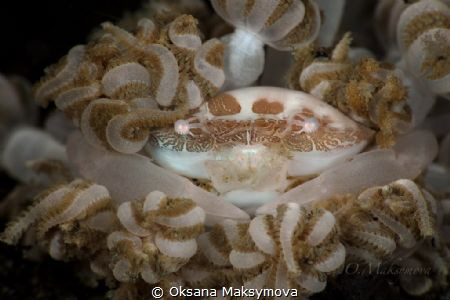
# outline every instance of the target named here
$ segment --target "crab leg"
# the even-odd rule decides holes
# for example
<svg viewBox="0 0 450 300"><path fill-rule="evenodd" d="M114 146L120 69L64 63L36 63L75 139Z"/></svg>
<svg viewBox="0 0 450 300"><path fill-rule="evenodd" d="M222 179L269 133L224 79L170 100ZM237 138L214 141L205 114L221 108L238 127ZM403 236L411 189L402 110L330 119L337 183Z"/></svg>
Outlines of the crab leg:
<svg viewBox="0 0 450 300"><path fill-rule="evenodd" d="M207 215L206 220L207 224L213 224L220 220L227 218L236 219L249 219L248 214L232 204L196 186L187 179L172 172L157 166L151 162L150 158L137 154L123 154L115 153L93 148L86 143L79 133L75 133L70 138L67 146L69 159L73 164L75 168L84 178L92 180L107 187L114 201L118 204L128 201L132 201L144 197L150 192L157 190L166 194L170 197L183 198L187 198L191 199L204 209Z"/></svg>

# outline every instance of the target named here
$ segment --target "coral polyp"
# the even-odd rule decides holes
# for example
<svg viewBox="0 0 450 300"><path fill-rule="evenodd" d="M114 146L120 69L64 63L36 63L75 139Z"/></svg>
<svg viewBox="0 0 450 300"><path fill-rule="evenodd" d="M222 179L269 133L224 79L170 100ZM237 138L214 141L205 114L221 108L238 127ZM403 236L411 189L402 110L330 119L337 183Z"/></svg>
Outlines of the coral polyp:
<svg viewBox="0 0 450 300"><path fill-rule="evenodd" d="M249 294L257 299L308 299L321 299L340 290L352 294L349 278L361 286L369 279L387 287L371 292L367 299L390 298L384 293L428 297L447 297L450 261L450 107L449 103L450 9L448 1L432 0L408 1L379 0L373 10L374 32L351 19L366 2L319 0L263 0L153 1L118 21L105 21L92 32L86 44L73 46L59 62L47 68L30 97L27 85L0 75L0 111L0 130L1 168L18 183L0 204L0 213L10 220L0 236L6 244L26 247L27 257L79 263L75 272L92 286L106 286L111 299L183 298L188 297L239 299ZM44 128L39 128L29 99L45 108ZM365 47L361 33L378 38L379 47ZM381 274L385 268L398 270L385 279Z"/></svg>
<svg viewBox="0 0 450 300"><path fill-rule="evenodd" d="M139 21L134 35L110 23L102 24L103 32L96 42L72 48L66 58L57 66L51 69L36 87L36 100L45 105L50 100L79 126L89 142L99 147L108 148L127 153L139 151L147 142L148 128L172 123L186 114L188 110L199 106L205 97L209 97L221 87L224 81L223 64L223 45L214 38L202 44L197 27L197 21L191 16L183 15L168 23L156 24L147 18ZM161 110L157 106L173 108L170 110Z"/></svg>
<svg viewBox="0 0 450 300"><path fill-rule="evenodd" d="M223 37L226 44L225 57L225 72L227 76L226 88L242 87L253 84L261 74L264 68L264 43L276 49L286 51L306 45L316 38L319 32L321 18L318 6L314 1L304 0L288 1L284 0L276 1L267 0L249 1L215 1L211 1L216 12L225 20L236 28L234 33Z"/></svg>

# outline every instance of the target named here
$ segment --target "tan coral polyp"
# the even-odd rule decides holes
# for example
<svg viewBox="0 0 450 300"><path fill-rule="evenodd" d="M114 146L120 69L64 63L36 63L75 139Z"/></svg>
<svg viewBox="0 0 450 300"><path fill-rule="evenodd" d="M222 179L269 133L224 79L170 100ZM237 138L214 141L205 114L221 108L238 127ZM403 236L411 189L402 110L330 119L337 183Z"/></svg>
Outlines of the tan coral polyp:
<svg viewBox="0 0 450 300"><path fill-rule="evenodd" d="M182 15L177 18L170 24L169 29L169 36L172 42L179 47L191 50L196 50L201 44L200 33L197 26L197 20L193 17L189 15Z"/></svg>
<svg viewBox="0 0 450 300"><path fill-rule="evenodd" d="M81 129L84 135L89 141L95 145L99 146L108 147L108 143L106 135L106 129L110 120L115 116L122 114L128 111L128 106L125 102L117 100L102 99L98 99L90 103L87 109L83 112L81 124ZM99 141L102 145L98 145Z"/></svg>
<svg viewBox="0 0 450 300"><path fill-rule="evenodd" d="M79 74L80 68L85 57L85 46L79 45L72 48L67 55L64 60L59 67L53 69L57 74L50 74L54 76L52 77L49 75L43 78L36 88L35 95L37 101L42 105L46 106L51 98L55 96L59 92L66 88L72 84Z"/></svg>
<svg viewBox="0 0 450 300"><path fill-rule="evenodd" d="M213 66L222 69L224 65L223 57L225 49L225 45L222 43L215 43L209 50L206 54L205 57L206 62L207 62Z"/></svg>
<svg viewBox="0 0 450 300"><path fill-rule="evenodd" d="M55 100L55 105L60 109L78 125L81 118L82 113L90 102L100 95L100 84L95 81L92 85L74 88L60 94Z"/></svg>
<svg viewBox="0 0 450 300"><path fill-rule="evenodd" d="M304 19L285 36L282 40L270 43L269 44L273 47L279 50L288 50L296 47L298 48L307 44L314 40L314 38L318 35L320 27L320 14L319 9L316 3L310 0L304 0L305 10L305 14Z"/></svg>
<svg viewBox="0 0 450 300"><path fill-rule="evenodd" d="M420 14L410 21L403 29L401 38L406 48L408 48L420 35L429 30L435 28L445 28L450 29L450 16L447 14L441 13L437 11L428 11Z"/></svg>
<svg viewBox="0 0 450 300"><path fill-rule="evenodd" d="M126 98L143 97L149 92L149 87L151 83L149 73L145 67L137 63L126 63L117 66L107 72L102 79L102 87L105 94L110 97L115 98L121 95L130 96ZM126 90L134 90L132 92Z"/></svg>
<svg viewBox="0 0 450 300"><path fill-rule="evenodd" d="M279 2L277 6L272 12L272 13L266 21L265 24L266 27L268 27L272 25L284 15L289 8L290 6L295 0L280 0L282 1L277 1Z"/></svg>

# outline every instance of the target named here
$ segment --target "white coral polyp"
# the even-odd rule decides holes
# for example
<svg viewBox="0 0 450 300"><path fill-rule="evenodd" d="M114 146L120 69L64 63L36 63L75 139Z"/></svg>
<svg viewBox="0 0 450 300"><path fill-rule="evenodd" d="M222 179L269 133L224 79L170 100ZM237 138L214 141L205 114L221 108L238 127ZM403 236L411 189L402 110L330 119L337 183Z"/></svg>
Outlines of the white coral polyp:
<svg viewBox="0 0 450 300"><path fill-rule="evenodd" d="M216 12L229 23L236 27L235 32L222 38L226 45L224 58L226 79L224 89L227 90L239 87L247 86L255 82L262 73L264 68L265 52L263 47L266 44L279 50L287 51L295 48L304 46L311 42L317 37L320 27L320 12L316 3L308 0L304 1L298 0L290 1L278 0L234 1L230 0L224 1L211 0L211 2ZM282 14L274 20L269 19L281 8ZM304 34L299 34L303 30L310 30ZM295 35L300 36L304 39L297 40ZM312 13L307 10L312 7ZM313 24L306 24L307 20ZM290 35L295 37L289 40ZM288 9L283 9L288 5Z"/></svg>
<svg viewBox="0 0 450 300"><path fill-rule="evenodd" d="M151 84L150 74L147 69L143 66L137 63L127 63L115 67L110 70L103 76L102 80L102 84L103 92L109 97L114 98L114 97L118 90L129 85L135 84L136 85L141 85L143 89L149 89Z"/></svg>
<svg viewBox="0 0 450 300"><path fill-rule="evenodd" d="M113 272L118 281L128 281L132 275L126 274L139 274L147 283L157 283L163 275L159 272L168 273L176 272L196 254L198 248L196 239L203 227L205 216L204 210L194 204L190 199L169 199L163 192L153 191L146 196L144 200L137 203L125 202L120 205L117 211L119 221L126 231L115 231L108 236L108 248L118 253L120 258L115 264Z"/></svg>
<svg viewBox="0 0 450 300"><path fill-rule="evenodd" d="M222 39L222 40L227 46L224 53L224 59L226 79L225 85L223 89L227 90L239 87L248 86L254 83L262 73L264 68L265 55L264 48L264 43L255 36L244 31L237 29L234 33Z"/></svg>
<svg viewBox="0 0 450 300"><path fill-rule="evenodd" d="M64 146L47 133L38 129L23 127L12 132L7 140L1 153L1 166L5 169L13 176L23 182L29 183L48 184L49 180L45 175L38 174L28 167L27 163L34 161L43 159L59 161L66 165L67 159Z"/></svg>
<svg viewBox="0 0 450 300"><path fill-rule="evenodd" d="M400 16L397 26L397 38L400 50L403 55L403 59L412 73L423 80L434 93L449 98L450 96L450 71L447 63L443 62L448 60L450 45L450 31L448 27L450 20L450 9L448 5L438 0L424 0L412 4L405 9ZM420 31L416 29L422 26L425 27ZM418 22L424 22L423 26ZM423 21L417 21L421 19L422 17ZM431 59L433 62L427 61Z"/></svg>
<svg viewBox="0 0 450 300"><path fill-rule="evenodd" d="M66 62L64 66L57 74L57 75L41 84L36 91L35 96L37 101L43 105L47 105L49 97L53 95L63 88L72 84L76 77L79 73L85 54L85 46L81 45L77 45L70 50L66 58Z"/></svg>
<svg viewBox="0 0 450 300"><path fill-rule="evenodd" d="M335 218L330 212L323 210L308 211L294 203L278 205L276 215L261 215L256 217L248 224L247 231L241 229L235 230L241 238L232 240L232 249L229 255L229 260L235 269L243 274L243 285L252 288L298 288L299 294L304 295L310 295L322 291L326 285L326 275L339 269L345 261L346 252L345 248L336 238L337 234ZM204 246L211 248L208 244Z"/></svg>

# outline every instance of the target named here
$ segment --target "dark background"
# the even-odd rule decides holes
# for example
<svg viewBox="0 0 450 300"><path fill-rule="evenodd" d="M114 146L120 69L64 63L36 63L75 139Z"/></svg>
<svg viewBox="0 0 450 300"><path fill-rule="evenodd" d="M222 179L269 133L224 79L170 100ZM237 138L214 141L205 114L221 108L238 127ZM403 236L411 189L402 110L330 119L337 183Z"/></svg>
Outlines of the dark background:
<svg viewBox="0 0 450 300"><path fill-rule="evenodd" d="M87 35L97 26L104 21L117 22L122 16L125 11L133 11L140 7L142 0L94 0L90 1L80 0L74 1L62 0L58 1L38 0L34 1L0 0L0 73L8 75L21 75L34 82L42 76L44 68L53 63L66 54L70 48L78 44L85 44Z"/></svg>

